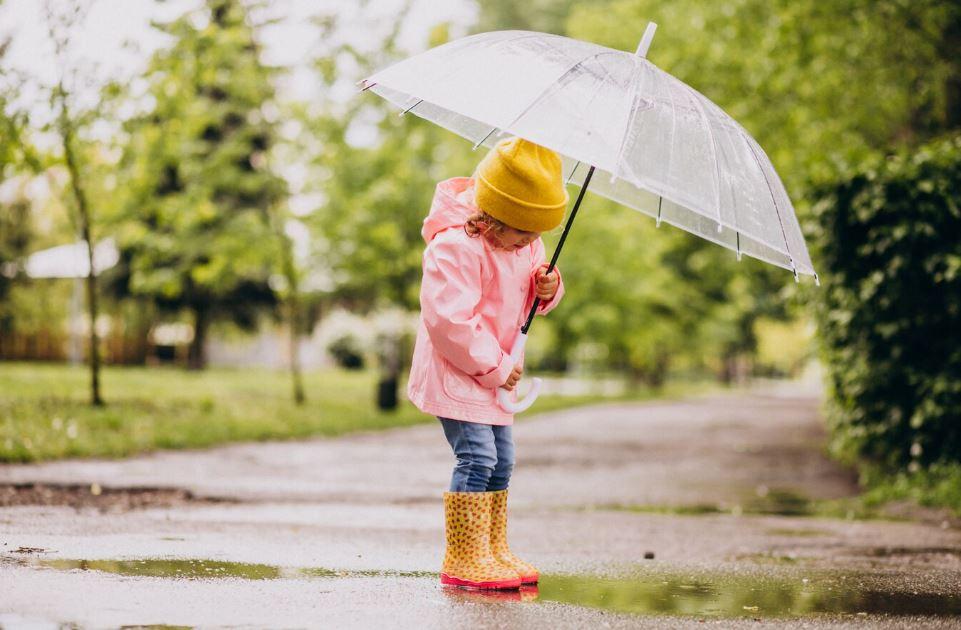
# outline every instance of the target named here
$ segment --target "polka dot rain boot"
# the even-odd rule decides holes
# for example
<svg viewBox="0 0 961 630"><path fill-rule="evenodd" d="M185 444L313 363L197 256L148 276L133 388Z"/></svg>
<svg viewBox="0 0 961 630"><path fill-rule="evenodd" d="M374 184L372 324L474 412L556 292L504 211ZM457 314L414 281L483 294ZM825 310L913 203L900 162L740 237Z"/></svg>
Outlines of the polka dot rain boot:
<svg viewBox="0 0 961 630"><path fill-rule="evenodd" d="M446 551L441 574L441 584L478 589L517 589L522 582L516 570L495 560L491 550L491 492L446 492L444 496L446 523Z"/></svg>
<svg viewBox="0 0 961 630"><path fill-rule="evenodd" d="M519 559L510 551L507 540L507 508L508 490L487 493L492 495L491 540L491 546L494 557L503 564L512 568L520 575L523 584L537 584L539 577L539 571L531 565Z"/></svg>

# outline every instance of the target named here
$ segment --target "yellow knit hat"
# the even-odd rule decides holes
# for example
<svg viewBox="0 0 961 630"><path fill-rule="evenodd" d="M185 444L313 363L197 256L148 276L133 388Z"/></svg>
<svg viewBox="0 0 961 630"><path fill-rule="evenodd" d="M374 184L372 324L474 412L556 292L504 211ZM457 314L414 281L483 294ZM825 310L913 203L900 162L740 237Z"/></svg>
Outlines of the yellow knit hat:
<svg viewBox="0 0 961 630"><path fill-rule="evenodd" d="M475 173L475 197L478 207L489 215L518 230L536 232L548 231L558 226L562 222L568 198L562 179L560 157L553 151L518 137L514 137L499 141L480 162Z"/></svg>

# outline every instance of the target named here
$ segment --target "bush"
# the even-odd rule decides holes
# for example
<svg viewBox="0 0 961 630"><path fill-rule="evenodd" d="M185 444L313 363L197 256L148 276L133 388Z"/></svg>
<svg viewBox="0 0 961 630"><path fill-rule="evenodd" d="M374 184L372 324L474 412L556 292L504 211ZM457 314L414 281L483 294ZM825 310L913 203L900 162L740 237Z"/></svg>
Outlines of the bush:
<svg viewBox="0 0 961 630"><path fill-rule="evenodd" d="M818 326L829 377L829 417L834 435L833 448L837 454L865 459L888 470L908 469L916 471L935 464L961 461L961 207L961 136L929 144L908 155L889 157L869 164L831 184L817 187L815 213L820 230L814 237L824 274L818 307Z"/></svg>
<svg viewBox="0 0 961 630"><path fill-rule="evenodd" d="M351 335L345 335L334 340L328 345L327 350L339 366L346 369L359 370L364 368L364 355L361 343L357 338Z"/></svg>

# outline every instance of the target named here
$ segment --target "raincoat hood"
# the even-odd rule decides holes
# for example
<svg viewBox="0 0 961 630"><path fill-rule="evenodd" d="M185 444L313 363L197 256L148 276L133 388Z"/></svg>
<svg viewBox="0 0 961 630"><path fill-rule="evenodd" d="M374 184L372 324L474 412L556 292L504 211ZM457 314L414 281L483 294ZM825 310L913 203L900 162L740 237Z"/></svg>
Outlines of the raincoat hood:
<svg viewBox="0 0 961 630"><path fill-rule="evenodd" d="M456 177L442 181L437 184L429 213L424 220L421 235L428 244L439 233L450 228L461 228L465 223L467 218L479 210L472 202L473 179L468 177Z"/></svg>

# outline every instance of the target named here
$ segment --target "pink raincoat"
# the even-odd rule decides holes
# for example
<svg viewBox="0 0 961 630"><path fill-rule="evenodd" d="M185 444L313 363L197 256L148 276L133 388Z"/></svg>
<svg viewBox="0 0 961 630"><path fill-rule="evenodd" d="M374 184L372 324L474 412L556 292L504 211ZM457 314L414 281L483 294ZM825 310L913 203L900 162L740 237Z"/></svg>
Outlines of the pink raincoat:
<svg viewBox="0 0 961 630"><path fill-rule="evenodd" d="M420 295L421 315L407 392L410 401L423 412L441 417L493 425L513 424L513 414L503 411L497 403L495 390L506 381L514 365L508 353L535 299L535 272L545 261L544 244L539 238L517 251L494 250L484 237L470 238L463 228L465 220L478 209L473 203L473 179L461 177L442 181L437 186L429 215L424 222L422 234L427 244L423 258L423 279ZM558 302L565 291L561 280L554 298L539 305L538 314L548 313Z"/></svg>

